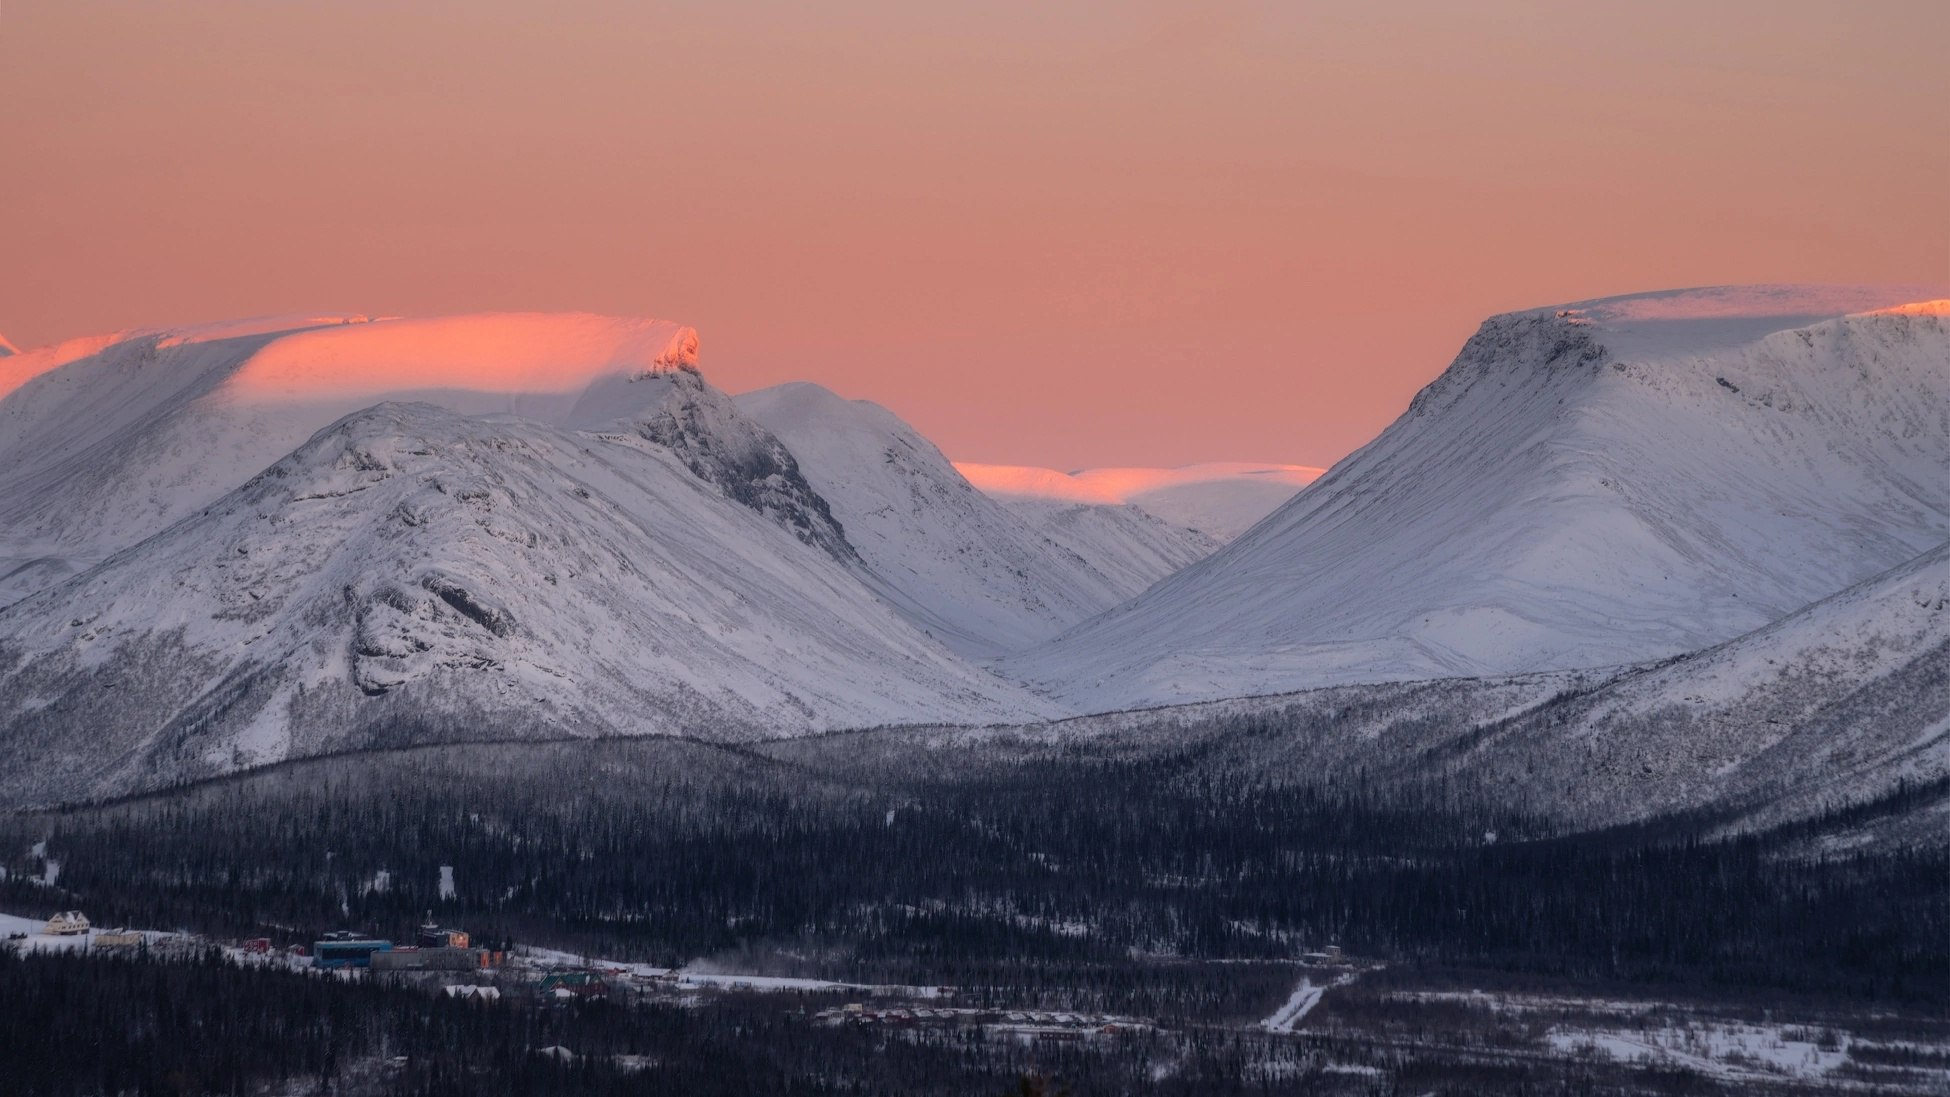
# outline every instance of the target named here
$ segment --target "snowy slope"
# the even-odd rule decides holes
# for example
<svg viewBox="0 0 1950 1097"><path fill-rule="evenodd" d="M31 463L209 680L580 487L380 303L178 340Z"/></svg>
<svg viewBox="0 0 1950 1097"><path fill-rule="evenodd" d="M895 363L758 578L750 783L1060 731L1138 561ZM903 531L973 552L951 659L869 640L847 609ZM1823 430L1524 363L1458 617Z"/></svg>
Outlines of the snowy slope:
<svg viewBox="0 0 1950 1097"><path fill-rule="evenodd" d="M1887 793L1901 780L1921 782L1950 776L1950 547L1950 543L1739 639L1649 670L1629 673L1595 691L1562 699L1476 743L1468 766L1516 796L1520 786L1555 789L1594 819L1639 818L1662 810L1710 805L1738 807L1766 818L1793 817Z"/></svg>
<svg viewBox="0 0 1950 1097"><path fill-rule="evenodd" d="M1165 577L1217 550L1220 542L1191 528L1173 525L1134 505L1083 503L1020 496L996 498L1042 536L1083 558L1134 596Z"/></svg>
<svg viewBox="0 0 1950 1097"><path fill-rule="evenodd" d="M1215 769L1303 783L1359 772L1370 790L1431 786L1576 827L1611 826L1676 812L1696 812L1725 831L1757 829L1877 802L1907 784L1913 800L1826 826L1851 842L1950 844L1950 799L1939 786L1950 777L1950 541L1898 566L1722 645L1641 667L1323 687L1311 691L1088 716L1025 728L902 729L893 738L1012 750L1100 750L1111 756L1183 756Z"/></svg>
<svg viewBox="0 0 1950 1097"><path fill-rule="evenodd" d="M978 488L1004 501L1029 500L1113 506L1131 504L1174 526L1190 529L1218 542L1232 540L1292 498L1297 491L1319 477L1325 470L1305 466L1215 462L1171 468L1099 468L1068 473L1028 466L991 465L963 462L956 466Z"/></svg>
<svg viewBox="0 0 1950 1097"><path fill-rule="evenodd" d="M598 412L575 406L597 378L695 362L696 333L671 323L573 315L507 314L368 322L362 316L280 317L82 339L13 356L0 365L0 605L12 601L167 526L239 485L338 417L383 399L421 399L469 414L504 410L562 423Z"/></svg>
<svg viewBox="0 0 1950 1097"><path fill-rule="evenodd" d="M693 457L651 437L667 399L593 433L505 416L469 417L426 404L388 403L345 417L239 488L80 576L0 611L0 732L10 764L0 776L0 797L16 802L124 791L290 757L415 742L669 732L732 739L911 720L974 721L1041 714L1041 703L950 654L865 591L844 560L805 523L780 520L788 496L754 506L692 469ZM635 381L652 391L695 380L675 370ZM610 390L608 406L629 406L635 394Z"/></svg>
<svg viewBox="0 0 1950 1097"><path fill-rule="evenodd" d="M1389 429L1239 540L1127 604L1005 664L1081 708L1101 709L1356 682L1495 674L1633 663L1702 648L1746 632L1915 556L1950 536L1950 320L1934 305L1883 315L1850 315L1902 302L1911 290L1767 287L1653 294L1499 316L1486 322L1450 368Z"/></svg>
<svg viewBox="0 0 1950 1097"><path fill-rule="evenodd" d="M0 357L6 357L18 354L18 348L4 337L4 335L0 335Z"/></svg>
<svg viewBox="0 0 1950 1097"><path fill-rule="evenodd" d="M863 562L868 583L914 623L955 650L977 658L1025 648L1142 591L1163 574L1193 558L1166 532L1139 525L1080 525L1077 537L1050 536L971 486L929 441L887 410L867 401L849 401L816 384L793 383L738 396L737 406L786 444L810 483L827 502Z"/></svg>

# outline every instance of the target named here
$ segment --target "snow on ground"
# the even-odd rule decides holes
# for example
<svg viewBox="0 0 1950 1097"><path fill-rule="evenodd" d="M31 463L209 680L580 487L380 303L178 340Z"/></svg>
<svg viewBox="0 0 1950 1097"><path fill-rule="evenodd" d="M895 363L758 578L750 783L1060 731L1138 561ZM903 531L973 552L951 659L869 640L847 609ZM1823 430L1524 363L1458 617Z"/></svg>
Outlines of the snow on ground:
<svg viewBox="0 0 1950 1097"><path fill-rule="evenodd" d="M46 919L19 917L14 915L0 914L0 938L9 937L17 933L39 935L45 930Z"/></svg>
<svg viewBox="0 0 1950 1097"><path fill-rule="evenodd" d="M1315 985L1310 978L1303 977L1286 1002L1273 1014L1261 1022L1261 1027L1273 1032L1292 1033L1298 1022L1302 1020L1319 1004L1327 988Z"/></svg>
<svg viewBox="0 0 1950 1097"><path fill-rule="evenodd" d="M1316 984L1309 974L1303 974L1300 985L1293 988L1293 994L1260 1025L1268 1033L1289 1033L1311 1013L1328 991L1354 981L1350 973Z"/></svg>
<svg viewBox="0 0 1950 1097"><path fill-rule="evenodd" d="M1707 1023L1639 1029L1557 1027L1545 1036L1551 1049L1565 1054L1598 1053L1619 1061L1690 1069L1706 1076L1727 1080L1752 1080L1776 1077L1819 1079L1847 1062L1848 1036L1840 1032L1828 1048L1802 1034L1789 1034L1782 1026Z"/></svg>
<svg viewBox="0 0 1950 1097"><path fill-rule="evenodd" d="M668 975L672 969L634 962L591 958L584 955L540 946L523 944L516 947L517 954L533 964L544 967L576 970L586 968L622 972L629 975L647 978Z"/></svg>
<svg viewBox="0 0 1950 1097"><path fill-rule="evenodd" d="M929 986L873 985L799 978L679 971L676 976L679 987L766 992L845 992L927 999L940 997L942 988Z"/></svg>
<svg viewBox="0 0 1950 1097"><path fill-rule="evenodd" d="M0 948L12 947L25 952L84 952L97 948L96 939L106 933L131 933L139 936L152 947L167 940L196 940L188 935L156 930L124 929L117 927L93 926L83 933L58 935L46 933L47 920L0 913ZM241 950L225 949L226 953L233 953L240 958L245 955ZM14 939L15 934L26 935L20 939Z"/></svg>
<svg viewBox="0 0 1950 1097"><path fill-rule="evenodd" d="M584 969L620 973L639 978L671 977L678 988L770 992L846 992L925 999L942 997L944 988L932 986L872 985L820 979L774 976L704 970L672 969L634 962L603 959L537 946L524 945L517 948L520 955L538 966L577 970Z"/></svg>
<svg viewBox="0 0 1950 1097"><path fill-rule="evenodd" d="M1589 1054L1662 1068L1681 1068L1724 1081L1796 1080L1821 1082L1837 1089L1875 1089L1873 1084L1830 1075L1849 1062L1851 1049L1864 1051L1902 1049L1940 1057L1950 1050L1942 1045L1878 1039L1852 1035L1845 1017L1828 1024L1809 1021L1756 1023L1705 1016L1686 1016L1688 1007L1668 1001L1583 997L1561 994L1486 993L1482 991L1397 991L1386 997L1406 1001L1456 1003L1518 1017L1547 1017L1556 1023L1543 1035L1547 1046L1559 1054ZM1925 1066L1914 1069L1950 1082L1950 1073ZM1574 1023L1561 1020L1567 1013L1587 1018Z"/></svg>

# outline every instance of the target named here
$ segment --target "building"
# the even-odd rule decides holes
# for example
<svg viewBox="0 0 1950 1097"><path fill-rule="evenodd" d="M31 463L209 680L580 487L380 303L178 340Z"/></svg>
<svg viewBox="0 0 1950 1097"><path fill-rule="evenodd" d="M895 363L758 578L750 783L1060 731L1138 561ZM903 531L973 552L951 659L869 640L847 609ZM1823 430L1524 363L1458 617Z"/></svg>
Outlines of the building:
<svg viewBox="0 0 1950 1097"><path fill-rule="evenodd" d="M579 998L590 999L608 997L608 986L596 973L587 971L552 972L543 978L539 989L542 996L560 999Z"/></svg>
<svg viewBox="0 0 1950 1097"><path fill-rule="evenodd" d="M464 949L471 946L470 934L463 930L442 928L432 923L427 923L419 927L415 944L422 949L436 949L447 948Z"/></svg>
<svg viewBox="0 0 1950 1097"><path fill-rule="evenodd" d="M139 949L143 944L143 936L140 932L118 929L99 932L92 938L91 945L96 949L119 950Z"/></svg>
<svg viewBox="0 0 1950 1097"><path fill-rule="evenodd" d="M45 929L46 934L56 936L75 936L87 933L90 928L90 921L81 911L67 911L58 913L48 919Z"/></svg>
<svg viewBox="0 0 1950 1097"><path fill-rule="evenodd" d="M320 968L371 967L371 958L376 954L391 951L395 946L388 940L361 937L348 932L339 932L315 942L312 953L314 966Z"/></svg>
<svg viewBox="0 0 1950 1097"><path fill-rule="evenodd" d="M373 954L369 965L374 971L472 971L487 967L486 955L480 950L465 948L405 946Z"/></svg>

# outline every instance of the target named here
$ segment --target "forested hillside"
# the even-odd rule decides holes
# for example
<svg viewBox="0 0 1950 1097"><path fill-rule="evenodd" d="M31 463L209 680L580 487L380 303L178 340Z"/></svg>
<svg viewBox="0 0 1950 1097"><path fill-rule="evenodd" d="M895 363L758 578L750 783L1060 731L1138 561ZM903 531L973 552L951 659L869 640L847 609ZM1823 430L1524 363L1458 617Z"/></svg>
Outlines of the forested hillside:
<svg viewBox="0 0 1950 1097"><path fill-rule="evenodd" d="M1950 788L1924 785L1787 829L1726 841L1703 840L1710 817L1576 835L1454 795L1282 782L1229 772L1223 756L1193 750L1135 759L963 756L952 765L884 743L870 784L856 784L824 763L667 741L402 752L306 763L132 802L9 818L0 828L11 904L57 901L39 881L57 861L60 902L89 906L98 919L149 925L189 924L239 936L279 930L401 929L428 911L482 933L667 964L720 955L760 960L781 973L884 982L1015 987L1049 1004L1187 1017L1255 1014L1278 985L1175 983L1133 956L1279 960L1328 943L1393 961L1625 980L1943 1000L1950 982L1950 858L1941 851L1815 854L1811 837L1942 798ZM438 894L442 865L453 868L454 896Z"/></svg>

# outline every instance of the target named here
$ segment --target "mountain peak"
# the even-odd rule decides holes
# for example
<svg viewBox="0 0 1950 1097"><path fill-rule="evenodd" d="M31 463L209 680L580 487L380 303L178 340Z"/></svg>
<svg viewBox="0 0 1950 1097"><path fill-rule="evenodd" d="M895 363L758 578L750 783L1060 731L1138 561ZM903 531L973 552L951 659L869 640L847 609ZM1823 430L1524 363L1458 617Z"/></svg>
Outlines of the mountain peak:
<svg viewBox="0 0 1950 1097"><path fill-rule="evenodd" d="M1950 536L1950 377L1950 330L1933 307L1904 308L1930 291L1845 287L1729 287L1617 298L1503 314L1484 322L1451 366L1383 433L1224 550L1166 579L1135 601L1004 664L1013 672L1092 707L1116 707L1344 683L1585 668L1660 659L1725 641L1909 558Z"/></svg>
<svg viewBox="0 0 1950 1097"><path fill-rule="evenodd" d="M729 405L696 371L698 339L694 329L667 321L574 314L498 313L414 319L305 314L131 331L27 351L0 368L0 558L36 562L25 573L0 569L0 605L38 588L45 578L96 560L201 508L347 413L385 401L419 401L463 415L512 415L575 429L660 429L673 444L694 440L668 428L673 415L737 435L740 457L771 446L723 410ZM752 501L740 468L699 461L699 474L725 472L720 488Z"/></svg>

